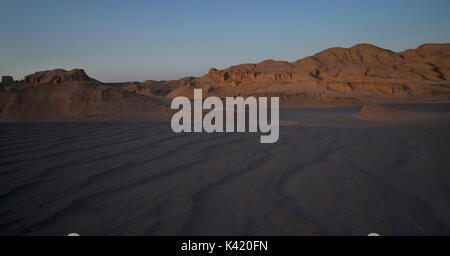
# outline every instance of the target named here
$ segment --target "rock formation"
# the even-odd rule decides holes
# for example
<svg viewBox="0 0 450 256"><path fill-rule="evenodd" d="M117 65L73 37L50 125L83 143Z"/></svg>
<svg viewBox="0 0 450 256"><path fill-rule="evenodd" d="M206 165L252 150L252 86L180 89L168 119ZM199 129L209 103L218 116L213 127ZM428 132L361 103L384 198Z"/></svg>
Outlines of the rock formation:
<svg viewBox="0 0 450 256"><path fill-rule="evenodd" d="M359 44L349 48L331 48L305 58L292 62L266 60L256 64L245 64L233 66L223 70L211 68L206 75L192 80L186 85L190 87L202 88L218 96L230 96L260 94L270 94L284 93L288 95L302 93L319 94L326 97L363 98L371 97L389 99L395 101L404 98L415 100L419 98L432 98L436 100L448 100L450 96L450 67L450 44L427 44L414 49L398 53L368 44ZM180 95L185 95L189 91L184 88L179 88L168 95L169 98Z"/></svg>
<svg viewBox="0 0 450 256"><path fill-rule="evenodd" d="M35 122L76 121L165 121L170 120L170 113L167 102L162 99L151 98L121 89L89 82L82 83L63 83L56 85L48 84L29 87L21 90L13 95L5 106L0 120L4 122L18 121Z"/></svg>
<svg viewBox="0 0 450 256"><path fill-rule="evenodd" d="M149 90L147 94L141 91L140 83L123 83L113 84L101 83L91 78L81 69L75 69L68 71L61 69L42 71L26 76L18 90L0 92L0 107L3 111L0 116L0 122L48 122L71 121L165 121L170 120L170 112L168 103L163 97L155 96Z"/></svg>
<svg viewBox="0 0 450 256"><path fill-rule="evenodd" d="M56 121L77 120L81 121L100 120L169 120L170 113L169 108L170 99L179 96L193 97L193 88L203 88L203 97L216 96L223 98L230 96L279 96L282 104L295 106L302 105L326 104L337 105L394 102L450 101L450 44L428 44L398 53L367 44L359 44L349 48L331 48L294 62L266 60L256 64L245 64L233 66L223 70L212 68L202 77L185 77L179 80L165 81L148 80L143 82L111 83L103 83L91 78L81 69L66 70L58 69L39 72L26 76L24 80L14 82L11 76L3 76L0 91L0 108L4 110L0 115L0 121ZM360 118L373 118L368 108L361 111ZM400 116L404 113L393 115Z"/></svg>
<svg viewBox="0 0 450 256"><path fill-rule="evenodd" d="M239 85L249 81L295 81L314 80L337 81L366 82L416 81L446 81L449 75L450 44L436 44L424 45L414 50L409 50L401 53L397 53L368 44L359 44L350 48L331 48L309 57L304 58L291 63L282 61L266 60L257 64L246 64L234 66L220 71L212 68L206 76L217 82L218 85Z"/></svg>
<svg viewBox="0 0 450 256"><path fill-rule="evenodd" d="M55 69L53 70L37 72L31 75L26 76L24 80L25 84L33 85L48 84L60 84L65 82L74 81L91 81L92 79L86 74L84 70L80 69L75 69L68 71L61 69Z"/></svg>

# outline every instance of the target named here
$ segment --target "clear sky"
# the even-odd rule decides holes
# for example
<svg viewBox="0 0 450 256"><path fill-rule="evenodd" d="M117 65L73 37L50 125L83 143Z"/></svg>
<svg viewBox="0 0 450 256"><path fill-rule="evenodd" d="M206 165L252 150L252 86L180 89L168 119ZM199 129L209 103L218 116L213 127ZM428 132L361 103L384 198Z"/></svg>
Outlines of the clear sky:
<svg viewBox="0 0 450 256"><path fill-rule="evenodd" d="M212 0L156 1L44 0L0 0L0 75L11 74L17 79L35 71L58 68L84 68L90 76L103 81L141 81L149 79L161 80L175 79L190 75L203 75L210 67L223 68L236 64L258 62L269 59L293 61L333 46L349 47L358 43L369 43L396 51L412 48L427 42L450 43L450 0L387 0L271 1L216 1Z"/></svg>

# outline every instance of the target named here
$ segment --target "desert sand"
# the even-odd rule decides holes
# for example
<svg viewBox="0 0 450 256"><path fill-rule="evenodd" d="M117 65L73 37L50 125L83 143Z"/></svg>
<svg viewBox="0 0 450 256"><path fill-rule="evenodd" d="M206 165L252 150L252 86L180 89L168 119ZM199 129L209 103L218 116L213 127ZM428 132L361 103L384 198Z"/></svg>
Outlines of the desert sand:
<svg viewBox="0 0 450 256"><path fill-rule="evenodd" d="M302 125L281 126L279 143L273 144L259 144L259 134L240 133L228 134L175 134L169 131L167 123L130 122L88 123L21 123L0 125L0 235L65 235L73 231L83 235L364 235L374 232L384 235L450 235L450 200L449 153L450 119L417 120L398 122L381 122L362 120L353 117L362 107L342 107L340 108L286 109L281 112L282 121L301 121ZM449 104L427 104L399 105L386 106L394 111L417 111L437 114L450 111Z"/></svg>
<svg viewBox="0 0 450 256"><path fill-rule="evenodd" d="M395 122L416 121L425 120L444 119L450 119L450 113L417 112L409 111L402 111L378 105L367 105L362 107L358 113L354 115L354 117L363 120L373 121L390 122Z"/></svg>

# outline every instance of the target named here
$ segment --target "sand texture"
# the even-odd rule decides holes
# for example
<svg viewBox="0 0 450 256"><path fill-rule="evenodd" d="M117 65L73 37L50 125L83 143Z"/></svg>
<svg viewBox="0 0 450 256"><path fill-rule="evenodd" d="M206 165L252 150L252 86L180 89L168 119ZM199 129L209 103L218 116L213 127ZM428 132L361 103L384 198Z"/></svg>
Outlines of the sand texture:
<svg viewBox="0 0 450 256"><path fill-rule="evenodd" d="M303 125L281 125L279 142L275 144L259 144L259 134L173 134L168 123L82 123L0 124L0 235L64 235L75 232L85 235L365 235L375 232L385 235L450 235L450 160L448 156L450 149L449 119L420 120L391 123L360 120L352 116L360 111L360 107L345 108L289 109L281 112L281 119ZM432 105L388 106L398 111L449 112L448 105Z"/></svg>

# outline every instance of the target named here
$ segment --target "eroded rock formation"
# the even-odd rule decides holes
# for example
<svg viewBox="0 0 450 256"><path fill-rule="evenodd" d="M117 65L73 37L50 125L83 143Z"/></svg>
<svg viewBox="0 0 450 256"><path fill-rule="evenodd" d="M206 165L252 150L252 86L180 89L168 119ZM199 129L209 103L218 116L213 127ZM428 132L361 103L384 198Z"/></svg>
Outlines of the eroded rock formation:
<svg viewBox="0 0 450 256"><path fill-rule="evenodd" d="M91 81L92 79L86 74L84 70L80 69L75 69L68 71L61 69L56 69L52 70L44 71L37 72L31 75L26 76L24 80L25 84L33 85L48 84L60 84L65 82L76 81Z"/></svg>
<svg viewBox="0 0 450 256"><path fill-rule="evenodd" d="M233 66L223 70L212 68L202 77L185 77L179 80L165 81L148 80L143 82L111 83L103 83L91 78L81 69L66 70L58 69L38 72L28 76L22 81L13 81L12 77L3 76L0 91L0 107L3 111L0 116L0 121L14 121L117 120L168 120L170 99L179 96L193 97L193 88L203 88L203 97L216 96L223 98L230 96L278 96L283 104L330 104L334 105L391 102L450 101L450 44L428 44L398 53L367 44L360 44L350 48L331 48L311 56L293 62L266 60L256 64L245 64Z"/></svg>
<svg viewBox="0 0 450 256"><path fill-rule="evenodd" d="M321 93L330 97L347 95L354 97L366 96L383 97L434 97L440 100L448 100L450 96L449 82L450 72L450 44L426 44L417 48L398 53L368 44L359 44L349 48L331 48L305 58L292 62L266 60L256 64L245 64L233 66L223 70L211 68L207 74L201 77L191 80L187 86L208 89L215 88L213 94L226 95L249 94L264 91L268 93L289 92L295 93L304 92ZM177 92L172 93L168 96L183 95L181 87Z"/></svg>

